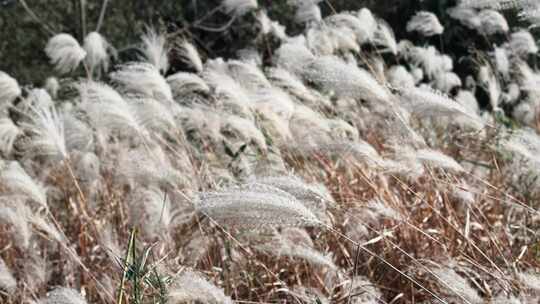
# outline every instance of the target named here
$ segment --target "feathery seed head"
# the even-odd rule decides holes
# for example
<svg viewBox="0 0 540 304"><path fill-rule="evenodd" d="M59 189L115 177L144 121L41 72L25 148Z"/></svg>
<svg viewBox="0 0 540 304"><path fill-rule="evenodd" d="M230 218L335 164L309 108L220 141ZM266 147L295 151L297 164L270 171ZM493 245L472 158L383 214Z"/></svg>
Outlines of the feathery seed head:
<svg viewBox="0 0 540 304"><path fill-rule="evenodd" d="M5 108L7 108L17 97L21 95L21 90L17 81L6 73L1 71L0 72L0 115L2 115Z"/></svg>
<svg viewBox="0 0 540 304"><path fill-rule="evenodd" d="M416 31L426 37L443 34L444 28L439 21L436 15L430 12L424 11L419 11L411 18L407 24L406 28L408 32L412 32Z"/></svg>
<svg viewBox="0 0 540 304"><path fill-rule="evenodd" d="M85 37L83 47L87 54L85 60L89 67L92 71L102 68L104 72L107 71L109 67L109 56L107 51L110 46L103 36L97 32L91 32Z"/></svg>
<svg viewBox="0 0 540 304"><path fill-rule="evenodd" d="M82 60L86 57L87 53L79 44L75 38L68 34L60 33L49 39L45 51L51 62L59 72L63 73L63 74L71 72L76 69Z"/></svg>

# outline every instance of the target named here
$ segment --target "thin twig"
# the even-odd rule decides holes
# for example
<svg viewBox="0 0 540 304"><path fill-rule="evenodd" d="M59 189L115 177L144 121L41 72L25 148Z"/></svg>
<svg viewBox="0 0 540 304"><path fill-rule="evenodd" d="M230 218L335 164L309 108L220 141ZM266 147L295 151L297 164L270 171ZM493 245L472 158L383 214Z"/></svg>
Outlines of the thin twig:
<svg viewBox="0 0 540 304"><path fill-rule="evenodd" d="M99 32L103 23L104 18L109 0L103 0L103 2L100 13L95 32Z"/></svg>
<svg viewBox="0 0 540 304"><path fill-rule="evenodd" d="M40 25L51 35L55 35L55 31L51 28L44 22L30 9L25 0L19 0L19 2L23 7L27 13L32 19Z"/></svg>

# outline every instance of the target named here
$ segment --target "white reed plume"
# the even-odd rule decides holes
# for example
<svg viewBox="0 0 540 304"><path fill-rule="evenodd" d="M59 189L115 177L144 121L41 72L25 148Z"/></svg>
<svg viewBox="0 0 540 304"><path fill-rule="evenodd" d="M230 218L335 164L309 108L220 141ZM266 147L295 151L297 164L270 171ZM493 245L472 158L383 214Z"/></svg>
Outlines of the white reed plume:
<svg viewBox="0 0 540 304"><path fill-rule="evenodd" d="M336 29L341 28L346 28L352 31L356 39L360 43L366 42L372 38L376 29L376 22L374 18L369 18L369 15L364 16L360 17L351 13L338 13L325 18L325 22L328 24L333 25ZM361 10L359 14L369 14Z"/></svg>
<svg viewBox="0 0 540 304"><path fill-rule="evenodd" d="M455 160L449 156L446 155L439 151L427 149L416 150L415 155L416 159L421 163L432 167L437 168L445 169L457 172L463 172L464 170L462 166Z"/></svg>
<svg viewBox="0 0 540 304"><path fill-rule="evenodd" d="M2 290L8 293L9 294L11 294L15 292L17 287L17 282L7 265L6 265L4 261L0 256L0 290Z"/></svg>
<svg viewBox="0 0 540 304"><path fill-rule="evenodd" d="M0 223L5 223L11 226L11 234L17 245L22 249L27 249L30 243L30 239L32 235L31 228L28 224L27 220L28 216L31 212L30 208L26 205L22 199L23 196L9 195L0 198Z"/></svg>
<svg viewBox="0 0 540 304"><path fill-rule="evenodd" d="M442 116L455 117L462 116L470 118L472 123L479 123L479 119L475 113L471 113L465 107L451 99L442 93L433 90L414 87L416 88L408 88L399 92L403 104L410 112L419 117L433 117Z"/></svg>
<svg viewBox="0 0 540 304"><path fill-rule="evenodd" d="M65 138L66 148L70 151L74 150L85 151L91 148L94 143L94 135L93 131L89 125L78 118L76 114L71 112L67 112L62 115L65 133L64 136Z"/></svg>
<svg viewBox="0 0 540 304"><path fill-rule="evenodd" d="M389 52L393 54L397 54L397 44L394 33L392 29L388 23L381 19L377 19L377 29L373 38L372 43L375 45L384 47L383 52Z"/></svg>
<svg viewBox="0 0 540 304"><path fill-rule="evenodd" d="M56 99L58 96L58 92L60 88L60 84L57 78L55 77L48 77L45 82L44 88L50 96L54 99Z"/></svg>
<svg viewBox="0 0 540 304"><path fill-rule="evenodd" d="M81 294L77 291L73 289L64 287L58 287L53 290L49 292L45 298L39 300L39 304L87 304L87 302Z"/></svg>
<svg viewBox="0 0 540 304"><path fill-rule="evenodd" d="M481 22L476 9L471 8L463 6L455 6L457 7L452 7L446 10L450 17L457 20L462 24L468 28L477 30L481 33Z"/></svg>
<svg viewBox="0 0 540 304"><path fill-rule="evenodd" d="M222 4L224 8L226 13L238 17L240 17L244 15L249 12L258 8L258 5L257 0L223 0Z"/></svg>
<svg viewBox="0 0 540 304"><path fill-rule="evenodd" d="M256 126L253 121L233 115L229 115L220 122L222 123L221 130L222 134L227 134L241 139L247 143L252 143L256 145L261 151L266 151L267 149L266 141L265 137L261 131Z"/></svg>
<svg viewBox="0 0 540 304"><path fill-rule="evenodd" d="M436 15L430 12L424 11L419 11L407 22L406 28L408 32L418 32L422 35L427 37L437 35L443 34L444 29Z"/></svg>
<svg viewBox="0 0 540 304"><path fill-rule="evenodd" d="M302 242L302 238L299 243L299 239L297 233L290 233L289 229L280 234L278 234L270 241L256 247L258 250L280 257L287 257L293 259L301 259L314 266L325 267L332 270L336 270L338 268L334 263L331 255L325 255L316 250L310 242Z"/></svg>
<svg viewBox="0 0 540 304"><path fill-rule="evenodd" d="M265 185L277 188L288 193L294 197L311 211L316 214L320 214L325 212L328 204L333 202L332 198L327 195L329 194L320 188L314 185L307 183L300 178L292 175L286 175L284 176L271 176L254 178L251 183L247 185L248 189L257 184Z"/></svg>
<svg viewBox="0 0 540 304"><path fill-rule="evenodd" d="M283 191L271 186L264 187L260 186L253 189L230 188L215 192L209 192L200 194L195 204L196 210L209 217L213 220L223 225L242 228L267 228L279 226L311 226L321 224L317 217L293 196Z"/></svg>
<svg viewBox="0 0 540 304"><path fill-rule="evenodd" d="M6 117L4 118L0 118L0 152L4 155L10 155L12 151L15 140L22 134L22 130L17 127L10 118Z"/></svg>
<svg viewBox="0 0 540 304"><path fill-rule="evenodd" d="M157 100L161 102L168 103L172 101L172 95L171 88L155 66L145 63L130 63L120 66L119 70L110 75L111 79L116 83L121 84L124 91L131 93L140 94Z"/></svg>
<svg viewBox="0 0 540 304"><path fill-rule="evenodd" d="M178 110L175 105L167 106L151 98L129 98L127 101L132 112L136 120L137 124L149 131L153 131L159 133L163 132L166 133L168 132L173 133L176 129L176 124L174 118L174 116Z"/></svg>
<svg viewBox="0 0 540 304"><path fill-rule="evenodd" d="M508 53L506 49L501 47L495 47L493 52L492 54L494 62L498 72L502 75L505 79L509 77L510 69L510 61L508 57Z"/></svg>
<svg viewBox="0 0 540 304"><path fill-rule="evenodd" d="M26 143L25 148L31 153L35 155L52 156L59 156L64 159L68 157L68 150L67 152L64 130L64 123L61 115L57 112L56 108L47 106L36 106L30 105L29 121L21 124L22 129L30 135L29 139Z"/></svg>
<svg viewBox="0 0 540 304"><path fill-rule="evenodd" d="M168 303L183 303L198 302L214 304L232 304L233 300L224 294L223 290L217 287L204 278L201 274L188 270L186 270L176 278L173 279L173 283L168 290Z"/></svg>
<svg viewBox="0 0 540 304"><path fill-rule="evenodd" d="M27 174L18 162L13 161L6 164L2 171L0 173L0 182L6 189L8 194L21 195L27 197L44 208L47 209L47 196L45 187L40 184Z"/></svg>
<svg viewBox="0 0 540 304"><path fill-rule="evenodd" d="M456 87L461 87L462 83L461 80L458 75L452 72L445 72L436 75L434 83L434 87L438 90L445 93L449 93L450 91Z"/></svg>
<svg viewBox="0 0 540 304"><path fill-rule="evenodd" d="M77 68L82 60L86 57L87 53L71 35L64 33L60 33L49 39L45 51L51 62L58 71L65 74L71 72Z"/></svg>
<svg viewBox="0 0 540 304"><path fill-rule="evenodd" d="M179 56L181 60L192 68L198 73L201 73L203 70L203 63L198 51L194 45L186 40L181 40L183 41L175 42L174 49Z"/></svg>
<svg viewBox="0 0 540 304"><path fill-rule="evenodd" d="M135 186L140 185L145 185L149 186L154 185L167 187L171 185L175 185L184 182L183 177L173 166L167 154L157 145L152 147L140 147L129 150L121 150L120 154L114 166L117 175L125 178L130 184Z"/></svg>
<svg viewBox="0 0 540 304"><path fill-rule="evenodd" d="M483 10L478 14L479 24L480 22L479 28L476 28L479 32L485 35L503 34L509 32L509 26L504 16L500 13L496 11L492 10Z"/></svg>
<svg viewBox="0 0 540 304"><path fill-rule="evenodd" d="M223 103L225 107L229 108L232 113L240 116L248 118L252 116L251 112L253 105L253 103L244 88L228 74L228 70L225 63L220 58L211 62L209 66L204 73L204 79L214 89L218 99Z"/></svg>
<svg viewBox="0 0 540 304"><path fill-rule="evenodd" d="M172 223L172 209L171 202L165 192L156 187L149 187L135 190L129 203L131 215L130 219L132 224L141 228L145 235L152 238L158 237L169 232L170 227Z"/></svg>
<svg viewBox="0 0 540 304"><path fill-rule="evenodd" d="M405 58L409 59L413 66L422 67L425 73L428 78L433 79L440 73L445 72L450 72L453 67L453 63L450 57L445 55L441 55L437 49L433 46L429 46L425 48L421 47L413 47L408 49L402 54Z"/></svg>
<svg viewBox="0 0 540 304"><path fill-rule="evenodd" d="M540 274L530 271L528 272L521 272L517 273L517 276L520 282L525 288L534 292L540 292Z"/></svg>
<svg viewBox="0 0 540 304"><path fill-rule="evenodd" d="M9 106L13 101L16 98L21 95L21 90L17 81L6 73L1 71L0 72L0 115L2 115L3 110Z"/></svg>
<svg viewBox="0 0 540 304"><path fill-rule="evenodd" d="M442 266L432 270L433 275L450 290L445 290L444 294L452 301L460 301L465 300L471 304L479 304L484 303L483 299L479 296L478 292L474 289L468 281L451 268L447 266ZM448 286L446 282L451 283Z"/></svg>
<svg viewBox="0 0 540 304"><path fill-rule="evenodd" d="M322 20L322 16L321 11L317 3L322 0L294 0L291 1L296 8L294 20L298 23L305 23L307 24L319 22Z"/></svg>
<svg viewBox="0 0 540 304"><path fill-rule="evenodd" d="M197 92L207 94L210 92L210 88L202 78L195 74L191 73L182 72L178 72L167 77L167 81L175 98L176 99L180 99L186 95L190 93Z"/></svg>
<svg viewBox="0 0 540 304"><path fill-rule="evenodd" d="M402 88L414 87L416 82L413 75L407 71L405 67L401 65L397 65L391 67L387 72L387 80L393 87Z"/></svg>
<svg viewBox="0 0 540 304"><path fill-rule="evenodd" d="M533 37L529 31L523 30L519 31L511 34L510 39L510 43L509 41L508 47L512 52L522 57L526 56L530 54L534 54L538 52L538 47Z"/></svg>
<svg viewBox="0 0 540 304"><path fill-rule="evenodd" d="M256 92L260 89L268 89L272 86L265 75L256 64L252 61L247 62L235 60L229 60L227 64L229 75L239 83L243 87L251 93Z"/></svg>
<svg viewBox="0 0 540 304"><path fill-rule="evenodd" d="M299 37L290 40L280 46L275 52L273 60L275 61L276 65L295 74L300 74L305 66L315 59L315 57L311 51L306 47L306 42L304 37Z"/></svg>
<svg viewBox="0 0 540 304"><path fill-rule="evenodd" d="M304 67L303 74L305 78L320 86L326 91L334 92L338 97L347 98L363 99L369 101L387 102L389 97L387 90L382 86L366 71L354 65L347 64L337 57L329 56L325 56L316 59L310 64Z"/></svg>
<svg viewBox="0 0 540 304"><path fill-rule="evenodd" d="M95 128L112 132L125 132L126 128L134 131L140 134L144 134L144 130L139 124L133 110L121 95L112 88L104 84L89 81L89 82L80 83L78 86L82 102L81 107L89 117L92 125Z"/></svg>
<svg viewBox="0 0 540 304"><path fill-rule="evenodd" d="M156 32L154 29L149 27L141 37L143 45L141 50L147 62L153 65L158 72L165 73L169 68L169 60L168 56L169 48L167 45L167 40L164 34Z"/></svg>
<svg viewBox="0 0 540 304"><path fill-rule="evenodd" d="M110 45L102 35L97 32L91 32L85 37L83 47L87 54L85 58L85 61L91 71L101 70L106 71L109 69L110 58L108 52Z"/></svg>
<svg viewBox="0 0 540 304"><path fill-rule="evenodd" d="M357 16L359 21L362 26L363 30L363 34L358 36L358 41L362 44L371 41L375 36L376 31L378 26L377 21L371 12L368 8L363 8L358 11Z"/></svg>

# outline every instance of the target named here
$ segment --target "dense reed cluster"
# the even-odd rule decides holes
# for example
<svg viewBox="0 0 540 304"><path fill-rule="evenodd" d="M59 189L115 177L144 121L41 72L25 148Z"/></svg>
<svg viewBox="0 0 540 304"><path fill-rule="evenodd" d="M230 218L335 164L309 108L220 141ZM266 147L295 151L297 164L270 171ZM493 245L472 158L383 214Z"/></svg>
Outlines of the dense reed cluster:
<svg viewBox="0 0 540 304"><path fill-rule="evenodd" d="M259 38L271 58L263 58L259 49L245 48L235 60L202 56L195 41L176 36L172 37L150 27L141 37L138 60L118 63L113 43L97 32L90 32L82 42L65 33L54 35L44 49L58 75L45 80L43 88L24 85L0 71L0 303L9 303L401 303L537 303L540 299L540 118L540 73L528 59L539 51L529 30L509 27L501 10L514 10L535 25L534 1L462 1L445 13L489 41L491 35L505 34L505 42L477 55L473 75L457 75L453 59L440 46L396 40L389 25L366 8L323 16L317 0L290 0L297 23L306 29L294 38L254 0L224 0L218 9L234 20L252 14L259 26ZM425 39L442 34L446 29L433 12L419 11L403 27ZM182 71L171 71L171 57L185 64ZM482 92L489 104L481 106L477 100ZM77 71L84 73L83 77L70 77Z"/></svg>

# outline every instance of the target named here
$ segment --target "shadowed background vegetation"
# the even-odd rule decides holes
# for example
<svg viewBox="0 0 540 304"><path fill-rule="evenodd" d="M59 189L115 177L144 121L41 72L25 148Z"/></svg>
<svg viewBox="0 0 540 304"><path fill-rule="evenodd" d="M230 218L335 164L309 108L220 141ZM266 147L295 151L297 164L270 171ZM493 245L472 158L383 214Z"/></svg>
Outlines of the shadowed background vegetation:
<svg viewBox="0 0 540 304"><path fill-rule="evenodd" d="M108 1L101 32L117 48L119 55L129 58L133 56L135 51L133 47L146 26L150 25L170 33L191 36L201 50L206 51L209 57L233 57L237 50L245 47L254 41L256 23L250 15L236 20L229 31L216 33L201 30L192 26L193 22L202 18L210 11L218 6L220 1L216 0L197 1L193 0L166 1L162 0L114 0ZM19 0L5 0L0 3L0 69L9 73L22 83L31 83L42 86L46 76L50 76L51 68L43 50L52 33L69 33L82 42L83 30L81 26L80 0L26 0L27 7L39 18L40 22L30 16ZM335 11L357 10L363 7L369 7L373 12L387 21L395 31L396 38L423 39L405 31L404 23L418 10L427 10L436 13L447 30L440 36L436 36L431 43L457 59L467 54L469 50L487 49L494 41L487 41L479 35L472 34L446 15L445 10L455 4L456 0L444 0L416 1L408 0L374 1L329 0L322 2L320 6L324 17ZM294 9L284 1L260 1L261 6L266 8L270 17L286 26L288 34L299 34L303 28L293 22ZM86 4L86 32L95 30L104 1L90 0ZM204 24L222 24L230 19L227 15L218 13L207 19ZM511 26L517 24L513 12L509 12L506 16ZM471 72L457 64L456 69L458 74ZM177 71L173 63L170 73Z"/></svg>

